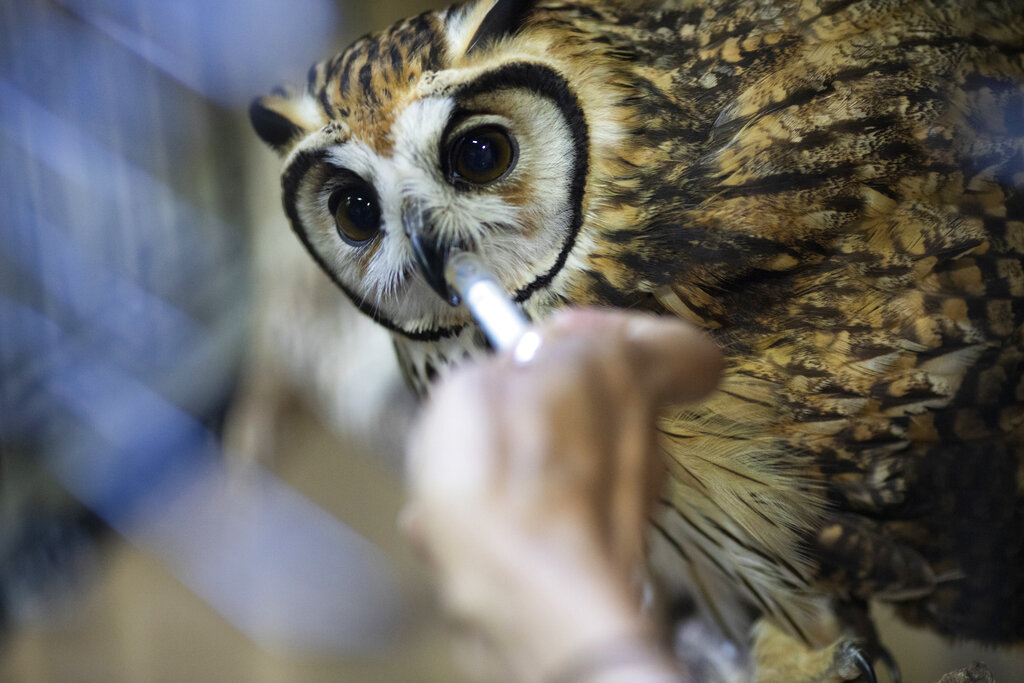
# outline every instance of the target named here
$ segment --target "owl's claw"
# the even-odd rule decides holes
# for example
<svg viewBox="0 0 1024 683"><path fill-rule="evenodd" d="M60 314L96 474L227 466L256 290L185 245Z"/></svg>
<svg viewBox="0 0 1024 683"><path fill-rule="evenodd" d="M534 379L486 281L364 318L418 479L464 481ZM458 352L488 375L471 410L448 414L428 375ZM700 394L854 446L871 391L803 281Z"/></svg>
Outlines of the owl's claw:
<svg viewBox="0 0 1024 683"><path fill-rule="evenodd" d="M879 647L878 657L884 664L889 673L892 683L902 683L902 678L901 671L897 662L889 650L883 647Z"/></svg>
<svg viewBox="0 0 1024 683"><path fill-rule="evenodd" d="M868 660L863 650L859 648L855 648L850 654L853 663L860 672L860 678L864 679L867 683L877 683L877 677L872 665Z"/></svg>
<svg viewBox="0 0 1024 683"><path fill-rule="evenodd" d="M755 666L759 683L790 683L797 680L818 683L841 683L845 681L857 681L861 683L879 683L872 663L873 655L877 648L868 646L860 638L843 636L824 648L814 648L784 632L766 620L762 620L755 629ZM890 664L885 655L879 655L880 659Z"/></svg>

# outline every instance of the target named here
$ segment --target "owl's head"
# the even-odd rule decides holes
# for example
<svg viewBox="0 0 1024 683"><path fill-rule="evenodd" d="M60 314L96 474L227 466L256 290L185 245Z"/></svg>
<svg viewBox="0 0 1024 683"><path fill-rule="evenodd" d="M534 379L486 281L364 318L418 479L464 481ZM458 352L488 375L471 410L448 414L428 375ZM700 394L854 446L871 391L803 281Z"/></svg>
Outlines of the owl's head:
<svg viewBox="0 0 1024 683"><path fill-rule="evenodd" d="M611 163L624 115L608 93L616 77L608 46L581 38L555 10L543 11L527 1L483 0L405 20L382 33L362 38L342 54L311 67L304 89L277 91L254 102L249 113L257 133L286 159L283 174L284 205L292 226L319 264L364 312L401 336L426 341L451 335L470 321L465 310L448 305L442 271L446 256L454 249L473 250L485 261L516 301L535 317L568 298L590 250L595 168Z"/></svg>

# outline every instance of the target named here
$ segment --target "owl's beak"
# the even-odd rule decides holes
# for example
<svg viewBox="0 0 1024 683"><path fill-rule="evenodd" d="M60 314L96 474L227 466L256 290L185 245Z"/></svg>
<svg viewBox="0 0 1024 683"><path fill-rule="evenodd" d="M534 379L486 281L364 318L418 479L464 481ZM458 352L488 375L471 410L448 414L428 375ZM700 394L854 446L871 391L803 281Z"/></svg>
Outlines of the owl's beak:
<svg viewBox="0 0 1024 683"><path fill-rule="evenodd" d="M406 200L403 204L401 213L404 232L409 240L418 267L425 280L438 295L452 306L458 305L459 298L450 288L445 278L445 272L450 249L440 243L434 238L427 234L430 224L428 212L420 201Z"/></svg>

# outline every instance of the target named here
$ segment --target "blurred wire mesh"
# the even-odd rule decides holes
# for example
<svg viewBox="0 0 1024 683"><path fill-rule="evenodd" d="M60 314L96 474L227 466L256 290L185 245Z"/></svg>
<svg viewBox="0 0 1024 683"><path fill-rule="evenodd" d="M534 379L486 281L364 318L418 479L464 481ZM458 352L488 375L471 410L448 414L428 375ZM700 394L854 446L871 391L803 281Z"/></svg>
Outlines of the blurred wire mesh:
<svg viewBox="0 0 1024 683"><path fill-rule="evenodd" d="M235 0L15 0L0 4L0 376L0 624L7 641L24 629L50 620L102 573L100 543L111 529L147 553L238 630L262 647L347 657L387 652L406 617L394 568L385 551L271 473L277 451L287 450L277 422L291 393L305 396L337 431L354 439L352 449L395 453L407 404L396 398L395 375L386 338L352 313L307 260L286 229L274 188L275 159L256 144L242 113L252 96L303 76L307 67L366 29L422 7L352 7L321 0L262 2ZM105 678L129 670L112 661ZM222 446L225 420L233 451ZM172 671L154 677L176 681Z"/></svg>

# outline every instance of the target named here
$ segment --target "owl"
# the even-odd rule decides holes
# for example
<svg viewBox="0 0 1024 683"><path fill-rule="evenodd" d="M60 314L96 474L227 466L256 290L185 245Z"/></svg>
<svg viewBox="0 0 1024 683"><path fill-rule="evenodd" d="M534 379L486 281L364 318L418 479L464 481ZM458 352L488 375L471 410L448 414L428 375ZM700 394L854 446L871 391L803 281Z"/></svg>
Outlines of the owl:
<svg viewBox="0 0 1024 683"><path fill-rule="evenodd" d="M315 260L361 311L389 330L407 381L421 395L445 369L488 353L487 341L464 308L452 305L442 269L454 249L476 253L533 321L565 306L620 307L682 318L707 330L719 343L729 366L718 391L700 405L668 409L657 426L670 479L652 523L652 555L663 576L683 583L727 632L744 641L748 614L759 615L751 645L760 680L841 680L872 676L869 663L883 653L866 612L870 601L890 601L904 619L951 637L1003 644L1024 640L1024 3L1017 0L689 0L636 2L478 0L406 20L310 68L304 87L277 90L253 103L249 114L259 136L284 157L283 206L293 229Z"/></svg>

